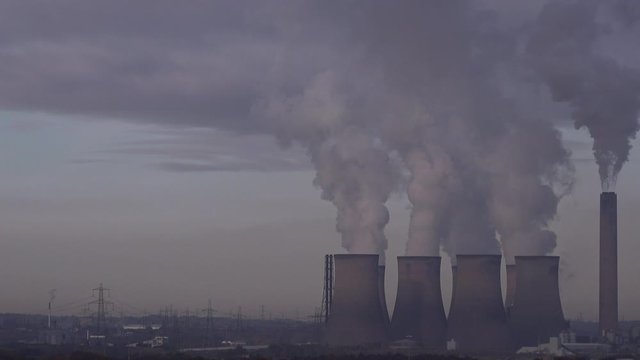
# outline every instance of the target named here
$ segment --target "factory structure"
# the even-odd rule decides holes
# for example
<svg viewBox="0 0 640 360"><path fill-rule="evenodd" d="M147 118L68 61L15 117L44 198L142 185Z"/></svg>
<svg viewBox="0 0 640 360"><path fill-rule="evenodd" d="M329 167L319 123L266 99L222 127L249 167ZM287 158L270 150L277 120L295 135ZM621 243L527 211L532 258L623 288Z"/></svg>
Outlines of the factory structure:
<svg viewBox="0 0 640 360"><path fill-rule="evenodd" d="M559 276L560 257L556 256L531 256L527 254L516 254L514 264L505 264L506 288L504 301L501 284L502 256L498 254L459 254L453 259L451 301L448 314L445 313L441 284L441 258L437 256L401 256L397 258L398 276L396 302L390 318L384 294L384 267L379 266L379 256L372 254L332 255L333 272L325 270L325 297L326 321L324 340L329 346L382 346L392 344L408 344L427 351L437 352L452 351L464 354L512 354L518 352L534 352L555 348L558 354L567 354L575 339L564 316L560 295ZM591 349L606 349L607 338L613 342L618 328L617 263L617 206L616 193L604 192L600 197L599 326L601 341L597 344L582 346ZM328 283L331 291L326 290Z"/></svg>

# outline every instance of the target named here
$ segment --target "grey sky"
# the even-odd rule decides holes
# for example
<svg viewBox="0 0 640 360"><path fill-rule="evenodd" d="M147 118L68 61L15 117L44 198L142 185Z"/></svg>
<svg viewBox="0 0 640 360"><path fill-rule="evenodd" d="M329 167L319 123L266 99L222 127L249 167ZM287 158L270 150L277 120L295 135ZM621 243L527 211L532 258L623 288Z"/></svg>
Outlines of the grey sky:
<svg viewBox="0 0 640 360"><path fill-rule="evenodd" d="M262 303L275 315L310 314L320 301L323 253L343 252L335 227L336 209L330 202L320 200L321 190L312 185L315 174L302 139L315 139L326 127L313 128L284 116L275 120L258 116L263 113L305 116L309 99L320 101L313 110L340 111L339 105L382 96L375 77L349 85L350 79L376 73L374 64L360 58L369 44L352 40L371 24L352 24L355 1L196 1L178 5L176 1L0 1L0 175L0 258L0 312L44 312L49 288L57 288L60 303L91 295L89 290L100 282L112 288L114 296L152 312L169 305L193 309L205 307L208 297L222 313L241 307L255 314ZM568 109L549 103L547 93L534 93L527 83L505 84L520 107L561 126L565 145L572 150L577 179L572 193L562 199L553 229L559 236L555 253L562 256L562 293L566 314L593 319L597 316L597 202L600 184L588 134L568 127ZM640 230L633 217L640 206L640 193L635 185L640 172L635 148L619 179L621 316L640 318L640 294L633 281L640 268L634 256L640 249L632 237ZM404 254L411 206L403 191L393 191L387 205L390 211L387 292L392 305L395 292L395 256ZM640 63L640 45L629 40L640 31L638 21L598 44L627 67ZM515 28L535 17L543 2L521 6L509 1L483 1L487 8L499 10L501 26ZM378 107L366 103L362 111L350 112L357 127ZM310 86L327 73L337 79L326 88ZM443 268L445 298L450 286L447 260ZM279 113L280 102L294 110ZM317 92L337 102L323 103ZM285 149L277 145L294 140L294 145ZM502 48L496 45L496 59L500 59Z"/></svg>

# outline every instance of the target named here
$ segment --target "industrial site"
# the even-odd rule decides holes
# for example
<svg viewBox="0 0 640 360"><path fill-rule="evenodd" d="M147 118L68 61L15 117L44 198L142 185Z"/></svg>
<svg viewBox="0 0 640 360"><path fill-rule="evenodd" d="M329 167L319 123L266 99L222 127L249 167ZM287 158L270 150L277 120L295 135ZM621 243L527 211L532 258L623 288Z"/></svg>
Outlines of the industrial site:
<svg viewBox="0 0 640 360"><path fill-rule="evenodd" d="M341 255L327 256L325 293L326 343L335 346L358 346L387 343L439 353L446 351L464 354L504 356L508 354L568 356L590 356L633 353L637 350L632 329L622 329L618 323L617 196L615 192L602 192L600 200L599 311L598 331L577 342L576 331L564 317L559 286L559 257L515 255L515 264L506 264L506 293L503 298L501 279L502 256L489 254L458 254L451 268L453 284L449 313L445 315L441 287L441 258L434 256L402 256L397 258L398 284L395 306L390 318L384 292L385 266L379 265L378 255Z"/></svg>
<svg viewBox="0 0 640 360"><path fill-rule="evenodd" d="M640 241L640 187L640 0L0 0L0 360L263 359L329 360L490 359L640 359Z"/></svg>

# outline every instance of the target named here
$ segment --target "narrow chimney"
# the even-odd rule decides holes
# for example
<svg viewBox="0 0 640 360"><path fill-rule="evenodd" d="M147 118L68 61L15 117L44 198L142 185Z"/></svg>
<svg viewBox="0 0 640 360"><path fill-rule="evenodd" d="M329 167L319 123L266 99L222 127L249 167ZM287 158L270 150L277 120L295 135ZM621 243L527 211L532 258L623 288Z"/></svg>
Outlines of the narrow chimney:
<svg viewBox="0 0 640 360"><path fill-rule="evenodd" d="M600 197L600 258L599 281L599 326L601 335L616 331L618 326L618 288L617 265L617 195L613 192L603 192Z"/></svg>

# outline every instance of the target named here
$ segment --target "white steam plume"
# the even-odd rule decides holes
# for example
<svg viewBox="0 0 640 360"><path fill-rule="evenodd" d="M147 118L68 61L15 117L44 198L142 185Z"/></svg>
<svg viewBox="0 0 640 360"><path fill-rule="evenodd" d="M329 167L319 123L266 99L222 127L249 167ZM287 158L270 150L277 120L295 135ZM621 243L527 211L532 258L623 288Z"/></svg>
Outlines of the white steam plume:
<svg viewBox="0 0 640 360"><path fill-rule="evenodd" d="M369 129L358 125L362 116L357 109L349 106L360 94L356 88L342 82L342 78L330 70L314 76L302 93L291 96L276 96L271 98L256 111L267 114L275 124L277 135L284 141L295 141L306 147L316 170L314 184L322 190L322 198L333 203L337 209L336 230L341 234L343 247L351 253L362 254L379 254L381 263L384 263L384 257L387 246L387 240L384 229L390 219L385 203L396 185L395 169L389 156L388 151Z"/></svg>
<svg viewBox="0 0 640 360"><path fill-rule="evenodd" d="M606 26L599 21L605 14L607 10L615 10L616 6L624 6L633 5L628 1L552 1L547 4L539 15L532 35L527 45L527 54L535 71L539 73L548 86L554 100L569 103L573 110L572 116L576 128L587 128L593 140L593 151L599 170L603 191L614 190L617 177L628 157L631 147L631 141L639 130L638 119L640 108L640 72L636 69L625 67L599 51L598 41L611 25ZM637 20L640 13L625 12L627 22Z"/></svg>

